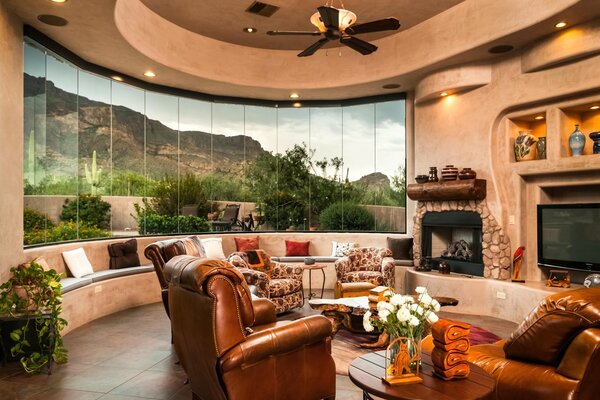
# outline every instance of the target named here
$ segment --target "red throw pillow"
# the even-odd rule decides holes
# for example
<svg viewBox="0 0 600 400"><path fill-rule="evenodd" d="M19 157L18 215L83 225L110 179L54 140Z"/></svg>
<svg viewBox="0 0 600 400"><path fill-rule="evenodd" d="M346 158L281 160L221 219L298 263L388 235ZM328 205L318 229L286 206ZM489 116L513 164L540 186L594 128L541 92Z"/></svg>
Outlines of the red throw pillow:
<svg viewBox="0 0 600 400"><path fill-rule="evenodd" d="M235 243L236 243L236 247L238 252L245 252L249 250L255 250L259 248L259 237L257 236L253 238L251 237L234 237Z"/></svg>
<svg viewBox="0 0 600 400"><path fill-rule="evenodd" d="M309 247L310 241L293 241L285 240L286 248L286 256L309 256Z"/></svg>

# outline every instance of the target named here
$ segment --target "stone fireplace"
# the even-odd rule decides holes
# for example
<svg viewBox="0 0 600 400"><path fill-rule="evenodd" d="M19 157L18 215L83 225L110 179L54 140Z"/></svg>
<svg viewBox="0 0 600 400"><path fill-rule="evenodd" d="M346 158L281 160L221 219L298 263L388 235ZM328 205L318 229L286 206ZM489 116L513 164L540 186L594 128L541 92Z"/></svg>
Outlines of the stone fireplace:
<svg viewBox="0 0 600 400"><path fill-rule="evenodd" d="M419 266L427 254L435 257L447 250L449 245L454 252L458 254L458 258L468 257L469 251L473 254L469 260L450 260L452 270L461 273L483 276L489 278L507 280L511 275L511 252L510 241L488 208L485 199L479 200L433 201L418 201L414 221L413 233L414 243L413 248L415 265ZM451 252L444 254L444 259L457 256ZM470 245L465 246L463 242Z"/></svg>

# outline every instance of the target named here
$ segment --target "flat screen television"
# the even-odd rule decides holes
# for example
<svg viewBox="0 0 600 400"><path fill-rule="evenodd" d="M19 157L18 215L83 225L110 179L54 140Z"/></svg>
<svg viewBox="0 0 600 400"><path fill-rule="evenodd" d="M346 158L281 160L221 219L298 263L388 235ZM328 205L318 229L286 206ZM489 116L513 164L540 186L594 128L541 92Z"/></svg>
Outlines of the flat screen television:
<svg viewBox="0 0 600 400"><path fill-rule="evenodd" d="M538 237L538 264L542 266L591 271L600 271L600 204L563 204L537 205Z"/></svg>

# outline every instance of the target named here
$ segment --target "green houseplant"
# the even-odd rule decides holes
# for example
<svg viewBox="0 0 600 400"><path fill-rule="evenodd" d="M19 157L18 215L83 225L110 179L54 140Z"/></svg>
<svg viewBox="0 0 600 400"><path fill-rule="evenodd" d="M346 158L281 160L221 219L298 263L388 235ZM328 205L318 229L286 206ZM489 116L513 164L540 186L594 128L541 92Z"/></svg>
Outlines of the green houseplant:
<svg viewBox="0 0 600 400"><path fill-rule="evenodd" d="M59 363L67 362L67 351L63 344L60 332L67 325L67 321L60 317L62 306L60 276L54 269L46 270L38 263L33 261L28 265L21 265L10 269L12 277L0 286L0 314L20 320L24 317L21 324L9 333L10 342L10 352L13 357L20 357L20 362L27 373L39 373L41 368L52 360ZM4 343L7 349L9 343ZM3 332L2 337L7 337Z"/></svg>

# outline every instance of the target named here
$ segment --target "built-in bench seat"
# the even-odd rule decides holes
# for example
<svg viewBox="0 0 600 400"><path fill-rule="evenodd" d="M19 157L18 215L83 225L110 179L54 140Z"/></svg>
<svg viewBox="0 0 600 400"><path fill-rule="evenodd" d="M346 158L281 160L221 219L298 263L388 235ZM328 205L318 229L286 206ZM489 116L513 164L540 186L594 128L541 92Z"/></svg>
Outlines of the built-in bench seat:
<svg viewBox="0 0 600 400"><path fill-rule="evenodd" d="M117 269L102 270L79 278L70 277L62 278L61 281L61 291L63 295L73 290L81 288L93 283L102 281L113 278L126 276L149 272L154 272L154 267L151 265L143 265L145 266L132 267Z"/></svg>
<svg viewBox="0 0 600 400"><path fill-rule="evenodd" d="M321 256L280 256L282 257L276 256L271 256L271 260L274 261L284 263L289 263L304 262L308 258L314 259L315 263L332 263L338 260L341 257Z"/></svg>

